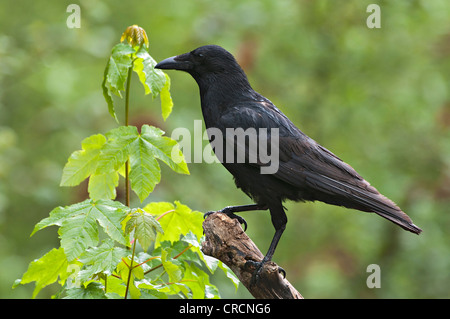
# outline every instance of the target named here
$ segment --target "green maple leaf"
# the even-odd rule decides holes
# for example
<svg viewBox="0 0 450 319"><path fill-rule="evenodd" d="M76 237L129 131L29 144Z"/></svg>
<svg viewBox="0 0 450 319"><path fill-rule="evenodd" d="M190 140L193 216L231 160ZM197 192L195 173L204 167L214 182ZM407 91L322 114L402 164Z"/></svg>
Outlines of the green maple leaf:
<svg viewBox="0 0 450 319"><path fill-rule="evenodd" d="M163 202L154 202L149 204L144 207L144 210L154 215L159 215L166 214L159 219L160 226L165 230L164 234L158 234L155 245L157 247L164 241L169 241L173 243L179 240L181 236L185 236L191 231L197 238L198 243L203 234L202 221L203 223L203 213L196 211L192 211L188 206L184 205L177 201L175 201L175 205L171 203Z"/></svg>
<svg viewBox="0 0 450 319"><path fill-rule="evenodd" d="M181 280L183 275L183 272L181 266L181 262L175 259L169 258L168 253L164 248L161 252L161 261L163 266L169 277L169 281L172 282L177 282Z"/></svg>
<svg viewBox="0 0 450 319"><path fill-rule="evenodd" d="M140 81L144 87L146 95L151 93L154 99L160 93L162 116L165 121L172 111L173 103L170 93L170 79L168 75L161 70L154 68L157 63L149 54L144 45L142 46L136 54L136 58L133 64L133 69L138 75Z"/></svg>
<svg viewBox="0 0 450 319"><path fill-rule="evenodd" d="M89 176L95 172L97 165L98 159L100 155L100 151L107 139L101 134L97 134L84 139L82 142L82 150L73 152L69 158L63 170L63 174L61 179L60 186L76 186Z"/></svg>
<svg viewBox="0 0 450 319"><path fill-rule="evenodd" d="M139 209L133 209L127 218L125 231L128 235L133 229L135 231L134 236L139 242L142 247L145 252L154 240L155 240L157 233L164 233L164 232L160 224L156 221L154 217L143 210L138 208Z"/></svg>
<svg viewBox="0 0 450 319"><path fill-rule="evenodd" d="M172 157L173 153L178 158L183 156L176 142L168 137L162 135L165 133L161 130L152 126L144 125L141 129L141 133L139 137L133 145L130 151L130 173L131 187L137 194L142 202L153 190L155 186L160 180L160 168L156 159L160 160L166 164L177 173L188 174L187 164L183 160L177 163Z"/></svg>
<svg viewBox="0 0 450 319"><path fill-rule="evenodd" d="M67 162L63 170L63 174L61 179L60 186L75 186L80 184L85 179L90 176L89 185L88 189L90 196L93 200L106 199L114 199L116 196L116 188L118 185L119 177L118 172L114 170L104 171L100 173L96 173L98 164L100 160L105 160L104 156L101 152L107 140L106 137L101 134L97 134L84 139L82 143L82 150L79 150L72 153Z"/></svg>
<svg viewBox="0 0 450 319"><path fill-rule="evenodd" d="M209 275L191 263L191 264L185 262L184 264L185 272L183 278L185 286L186 285L190 288L192 295L192 299L202 299L206 298L210 299L219 298L219 294L216 287L210 283L209 279Z"/></svg>
<svg viewBox="0 0 450 319"><path fill-rule="evenodd" d="M105 232L114 240L124 245L128 245L128 241L122 231L121 222L129 209L121 203L108 200L104 200L94 201L90 199L83 202L64 207L60 207L56 208L50 212L50 216L39 222L35 227L31 235L44 228L53 225L61 226L58 231L61 242L61 247L63 248L68 260L71 261L83 254L87 248L96 246L99 242L97 221L101 225Z"/></svg>
<svg viewBox="0 0 450 319"><path fill-rule="evenodd" d="M141 82L144 87L146 94L152 94L154 99L161 91L165 84L166 80L165 74L162 70L153 68L157 63L150 55L143 45L136 54L136 59L134 60L133 69L138 75Z"/></svg>
<svg viewBox="0 0 450 319"><path fill-rule="evenodd" d="M153 190L156 184L160 182L161 177L160 168L157 159L162 161L175 171L184 174L189 174L187 165L176 141L163 135L163 131L155 127L143 124L140 134L135 126L123 126L112 130L106 134L108 139L101 151L101 155L98 160L96 174L109 173L113 171L118 171L125 163L129 158L130 162L130 174L131 188L138 196L142 202Z"/></svg>
<svg viewBox="0 0 450 319"><path fill-rule="evenodd" d="M96 274L103 273L107 275L111 275L114 271L119 263L120 263L122 258L128 256L128 251L123 248L114 246L114 241L110 239L105 239L99 247L88 248L84 254L78 260L86 266L86 268L80 271L79 276L80 280L84 282L88 280Z"/></svg>
<svg viewBox="0 0 450 319"><path fill-rule="evenodd" d="M129 155L129 146L135 141L138 136L137 128L133 126L121 126L106 133L107 141L101 150L101 155L98 159L97 166L95 173L100 174L108 173L119 170L125 163L128 159Z"/></svg>
<svg viewBox="0 0 450 319"><path fill-rule="evenodd" d="M105 69L103 78L102 87L104 97L108 105L108 110L112 117L118 121L115 113L114 104L112 97L112 93L122 98L120 91L125 90L125 85L128 75L128 71L132 64L132 58L131 56L135 51L129 44L120 43L113 47L112 52Z"/></svg>
<svg viewBox="0 0 450 319"><path fill-rule="evenodd" d="M121 97L120 91L125 90L125 85L129 68L132 66L132 58L131 56L135 51L129 44L120 43L113 47L108 66L108 72L106 78L107 82L110 86L111 91L118 96Z"/></svg>
<svg viewBox="0 0 450 319"><path fill-rule="evenodd" d="M113 94L122 97L121 91L125 91L125 84L128 79L130 67L138 76L140 81L144 87L145 94L152 94L153 99L161 93L161 106L164 120L168 117L171 112L173 104L170 94L170 80L167 74L161 70L155 69L156 61L152 58L147 50L148 45L134 46L128 43L118 43L112 50L111 55L105 68L102 85L103 94L108 106L109 114L118 121L115 111L114 104L112 97Z"/></svg>
<svg viewBox="0 0 450 319"><path fill-rule="evenodd" d="M119 182L119 173L123 168L126 161L130 160L130 174L131 188L138 196L142 202L152 191L161 178L160 167L157 160L162 161L177 173L190 174L187 165L176 141L163 135L163 131L153 126L143 125L140 134L135 126L122 126L110 131L104 136L99 134L86 138L82 143L82 150L73 152L64 168L60 186L76 186L89 176L88 192L93 200L110 199L116 199L116 188Z"/></svg>
<svg viewBox="0 0 450 319"><path fill-rule="evenodd" d="M67 295L63 298L66 299L106 299L105 293L103 287L100 283L96 282L92 282L87 285L87 287L82 286L80 287L69 289L67 291Z"/></svg>
<svg viewBox="0 0 450 319"><path fill-rule="evenodd" d="M95 173L90 176L88 187L88 191L91 199L95 200L106 199L116 199L116 188L119 183L119 173L116 171L112 171L108 173L96 174Z"/></svg>
<svg viewBox="0 0 450 319"><path fill-rule="evenodd" d="M39 259L31 262L27 270L20 281L16 282L15 287L18 283L23 284L30 283L35 281L35 288L32 296L34 299L42 288L55 282L59 279L64 280L67 278L67 270L69 264L62 248L57 249L53 249Z"/></svg>
<svg viewBox="0 0 450 319"><path fill-rule="evenodd" d="M168 75L164 73L166 78L166 80L165 84L161 90L160 94L161 104L162 115L164 120L166 120L172 111L173 106L173 102L170 93L170 83L171 85L170 79Z"/></svg>

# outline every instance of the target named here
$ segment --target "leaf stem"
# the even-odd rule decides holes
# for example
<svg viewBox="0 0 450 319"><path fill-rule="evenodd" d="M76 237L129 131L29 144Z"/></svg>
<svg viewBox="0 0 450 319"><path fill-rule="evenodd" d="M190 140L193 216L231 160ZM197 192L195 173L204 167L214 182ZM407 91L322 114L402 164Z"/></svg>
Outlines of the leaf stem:
<svg viewBox="0 0 450 319"><path fill-rule="evenodd" d="M196 282L199 280L189 279L185 279L181 280L177 282L170 282L159 284L162 286L172 285L177 283L190 282Z"/></svg>
<svg viewBox="0 0 450 319"><path fill-rule="evenodd" d="M130 89L132 72L133 68L134 60L133 60L128 70L126 89L125 96L125 125L128 126L129 124L129 101ZM125 201L126 206L130 207L130 194L129 167L129 161L127 160L125 164Z"/></svg>
<svg viewBox="0 0 450 319"><path fill-rule="evenodd" d="M126 289L124 299L127 299L128 292L130 284L131 274L132 276L133 265L134 255L135 257L136 240L135 240L133 244L133 247L131 260L130 262L128 275Z"/></svg>
<svg viewBox="0 0 450 319"><path fill-rule="evenodd" d="M175 211L175 209L173 209L168 211L167 211L162 214L156 218L157 221L166 215L170 213Z"/></svg>
<svg viewBox="0 0 450 319"><path fill-rule="evenodd" d="M128 126L129 124L129 100L131 80L132 73L134 61L133 60L128 70L127 82L126 86L125 99L125 125ZM129 160L127 160L125 164L125 202L126 206L130 207L130 192L129 169ZM128 299L127 298L133 267L133 263L135 252L136 244L136 240L134 240L131 261L129 267L126 289L124 299Z"/></svg>
<svg viewBox="0 0 450 319"><path fill-rule="evenodd" d="M128 70L127 80L125 96L125 125L128 126L129 124L129 100L130 88L132 72L133 68L134 60L133 60Z"/></svg>
<svg viewBox="0 0 450 319"><path fill-rule="evenodd" d="M154 256L156 257L152 257L139 264L138 264L132 268L136 268L152 260L158 258L162 258L159 256Z"/></svg>
<svg viewBox="0 0 450 319"><path fill-rule="evenodd" d="M179 257L191 248L192 246L190 243L185 249L175 256L174 255L173 259L177 259ZM152 268L145 272L144 271L144 275L149 273L153 271L162 267L163 265L162 263Z"/></svg>

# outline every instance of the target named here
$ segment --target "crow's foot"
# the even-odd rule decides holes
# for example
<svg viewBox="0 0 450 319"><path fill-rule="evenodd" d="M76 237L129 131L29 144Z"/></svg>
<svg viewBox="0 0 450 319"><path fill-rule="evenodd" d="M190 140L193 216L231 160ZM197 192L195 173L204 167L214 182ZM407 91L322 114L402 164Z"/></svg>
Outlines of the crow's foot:
<svg viewBox="0 0 450 319"><path fill-rule="evenodd" d="M260 262L257 262L252 260L248 260L246 263L246 265L250 265L255 268L255 270L252 276L251 283L251 285L253 285L257 283L261 278L261 274L263 267L264 264L269 261L265 258L262 258L264 259ZM286 272L283 268L278 266L278 272L282 274L284 279L286 276Z"/></svg>
<svg viewBox="0 0 450 319"><path fill-rule="evenodd" d="M221 210L217 211L218 213L222 213L233 219L237 219L239 223L244 225L244 231L248 230L247 229L247 223L244 218L235 214L234 213L229 207L226 207ZM215 211L211 211L204 214L204 218L205 218L214 213L216 213Z"/></svg>

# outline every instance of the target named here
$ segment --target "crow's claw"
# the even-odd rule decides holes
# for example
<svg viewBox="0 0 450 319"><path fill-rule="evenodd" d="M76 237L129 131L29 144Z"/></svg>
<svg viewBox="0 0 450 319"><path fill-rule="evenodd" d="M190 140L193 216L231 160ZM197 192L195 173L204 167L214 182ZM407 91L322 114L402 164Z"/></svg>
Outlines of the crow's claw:
<svg viewBox="0 0 450 319"><path fill-rule="evenodd" d="M204 220L205 219L210 215L216 212L214 211L210 211L206 213L203 215Z"/></svg>
<svg viewBox="0 0 450 319"><path fill-rule="evenodd" d="M244 225L244 233L247 229L247 223L244 218L243 218L240 216L233 214L235 213L229 213L231 214L227 214L227 216L233 219L237 219L239 223Z"/></svg>
<svg viewBox="0 0 450 319"><path fill-rule="evenodd" d="M286 272L282 267L278 266L278 272L282 274L283 275L283 279L287 278L286 277Z"/></svg>
<svg viewBox="0 0 450 319"><path fill-rule="evenodd" d="M248 230L247 229L247 223L244 218L233 213L228 211L227 208L224 208L224 209L217 211L217 212L225 214L229 217L233 219L237 219L239 223L244 225L244 231ZM210 215L216 212L214 211L210 211L206 213L205 213L203 217L206 218Z"/></svg>
<svg viewBox="0 0 450 319"><path fill-rule="evenodd" d="M247 229L247 223L244 218L233 213L235 212L232 211L232 207L224 207L220 212L225 214L229 217L233 219L237 219L239 223L244 225L244 231L248 230Z"/></svg>
<svg viewBox="0 0 450 319"><path fill-rule="evenodd" d="M255 270L252 276L251 282L251 286L255 284L259 281L261 276L261 272L263 268L263 265L269 260L264 260L264 258L261 262L257 262L252 260L248 260L246 263L246 265L250 265L255 268ZM278 272L283 275L283 278L286 278L286 272L283 268L278 266Z"/></svg>

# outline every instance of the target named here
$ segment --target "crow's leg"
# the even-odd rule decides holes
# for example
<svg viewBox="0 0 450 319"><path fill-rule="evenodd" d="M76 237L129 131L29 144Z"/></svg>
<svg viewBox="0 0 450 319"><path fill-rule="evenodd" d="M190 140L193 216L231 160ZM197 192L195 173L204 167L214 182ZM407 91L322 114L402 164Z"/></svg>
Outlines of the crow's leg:
<svg viewBox="0 0 450 319"><path fill-rule="evenodd" d="M265 205L255 204L250 204L250 205L228 206L218 211L217 212L223 213L225 214L231 218L236 219L238 220L240 224L244 224L244 230L245 232L247 228L247 224L245 220L245 219L235 214L236 212L240 212L256 210L266 210L269 208ZM211 214L216 212L213 211L210 211L205 214L204 215L205 218Z"/></svg>
<svg viewBox="0 0 450 319"><path fill-rule="evenodd" d="M256 282L258 279L259 281L260 273L265 262L271 261L272 258L278 243L286 227L287 221L287 217L284 211L282 204L281 203L278 205L273 207L269 207L271 215L272 222L275 228L275 233L267 253L261 262L249 261L247 262L256 266L256 270L251 281ZM287 275L283 268L279 267L278 271L283 274L283 278Z"/></svg>

